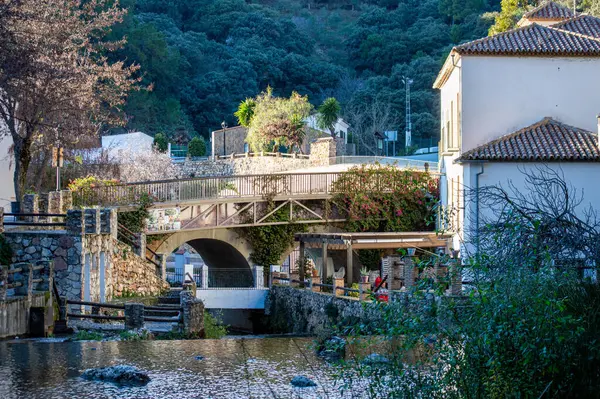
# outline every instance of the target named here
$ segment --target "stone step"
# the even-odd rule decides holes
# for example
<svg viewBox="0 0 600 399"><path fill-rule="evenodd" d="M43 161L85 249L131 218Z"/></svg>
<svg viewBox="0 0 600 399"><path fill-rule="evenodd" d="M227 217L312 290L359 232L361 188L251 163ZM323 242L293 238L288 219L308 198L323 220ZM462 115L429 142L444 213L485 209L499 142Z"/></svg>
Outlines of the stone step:
<svg viewBox="0 0 600 399"><path fill-rule="evenodd" d="M158 302L159 306L160 304L179 305L180 303L180 298L178 297L160 296L162 297L158 297Z"/></svg>
<svg viewBox="0 0 600 399"><path fill-rule="evenodd" d="M145 316L168 317L175 317L179 316L179 311L175 310L163 309L165 310L145 310L144 313Z"/></svg>

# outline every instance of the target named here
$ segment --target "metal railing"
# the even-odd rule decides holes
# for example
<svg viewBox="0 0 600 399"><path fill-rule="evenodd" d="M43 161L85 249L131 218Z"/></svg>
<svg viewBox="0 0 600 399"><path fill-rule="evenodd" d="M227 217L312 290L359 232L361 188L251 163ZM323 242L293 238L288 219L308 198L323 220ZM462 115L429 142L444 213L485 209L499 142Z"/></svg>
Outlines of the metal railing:
<svg viewBox="0 0 600 399"><path fill-rule="evenodd" d="M66 214L44 213L3 213L5 220L2 220L2 224L6 226L19 226L42 227L65 227L66 225L64 218L66 218ZM6 216L14 218L12 220L7 220ZM59 222L55 220L62 219L63 221Z"/></svg>
<svg viewBox="0 0 600 399"><path fill-rule="evenodd" d="M400 168L411 169L436 172L438 168L438 163L428 161L406 158L378 156L338 156L330 158L330 164L371 164L378 163L384 165L394 165Z"/></svg>
<svg viewBox="0 0 600 399"><path fill-rule="evenodd" d="M179 203L191 201L222 199L311 196L329 196L336 193L336 188L344 192L350 187L334 185L342 176L349 177L343 173L334 173L287 173L267 175L257 175L223 176L182 179L120 184L111 186L97 187L81 192L73 192L74 200L81 205L123 206L136 204L142 195L150 195L154 203L174 202ZM363 189L377 191L394 190L396 182L384 172L370 174L368 181L364 181L364 176L356 176L356 179L348 178L343 181L351 187L359 186ZM397 184L405 184L405 179L398 179Z"/></svg>

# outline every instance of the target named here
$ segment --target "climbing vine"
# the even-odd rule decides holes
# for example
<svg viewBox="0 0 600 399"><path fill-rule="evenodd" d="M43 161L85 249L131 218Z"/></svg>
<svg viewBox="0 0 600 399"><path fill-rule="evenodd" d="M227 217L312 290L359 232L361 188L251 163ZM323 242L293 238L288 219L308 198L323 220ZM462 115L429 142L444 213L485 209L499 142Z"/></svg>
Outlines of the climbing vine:
<svg viewBox="0 0 600 399"><path fill-rule="evenodd" d="M347 220L345 228L349 231L377 231L386 232L419 231L432 230L435 218L434 210L438 202L439 195L438 182L430 173L413 170L402 170L390 165L376 164L355 167L340 175L331 189L335 193L332 201L340 213L345 216Z"/></svg>

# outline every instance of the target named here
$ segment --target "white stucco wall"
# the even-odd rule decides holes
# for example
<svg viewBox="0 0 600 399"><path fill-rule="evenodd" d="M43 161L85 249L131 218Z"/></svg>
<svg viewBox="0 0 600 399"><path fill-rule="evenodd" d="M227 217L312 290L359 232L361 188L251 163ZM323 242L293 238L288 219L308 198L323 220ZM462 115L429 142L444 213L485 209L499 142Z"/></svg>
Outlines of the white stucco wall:
<svg viewBox="0 0 600 399"><path fill-rule="evenodd" d="M596 116L600 111L600 58L513 57L495 57L467 56L461 57L462 103L462 152L466 151L532 124L548 116L565 123L592 131L596 131L597 125Z"/></svg>
<svg viewBox="0 0 600 399"><path fill-rule="evenodd" d="M13 156L8 153L9 149L12 144L12 137L5 136L0 139L0 207L4 208L5 212L10 212L10 202L15 200L15 194L13 181L14 167Z"/></svg>
<svg viewBox="0 0 600 399"><path fill-rule="evenodd" d="M595 177L600 175L600 163L578 163L574 162L568 163L525 163L491 162L489 163L473 163L465 164L466 190L475 189L476 185L475 178L476 173L483 171L479 178L479 187L500 185L512 194L511 183L518 192L527 193L527 189L523 172L534 172L539 168L548 167L562 175L572 188L572 193L584 198L578 209L580 215L591 206L600 212L600 185ZM465 231L469 232L469 227L475 228L475 201L468 201L465 211ZM479 205L480 226L484 219L492 216L490 209ZM465 237L468 242L468 233Z"/></svg>
<svg viewBox="0 0 600 399"><path fill-rule="evenodd" d="M153 137L141 132L133 132L131 133L106 136L102 136L102 148L111 152L115 152L115 154L120 150L126 150L134 153L151 151L154 139Z"/></svg>

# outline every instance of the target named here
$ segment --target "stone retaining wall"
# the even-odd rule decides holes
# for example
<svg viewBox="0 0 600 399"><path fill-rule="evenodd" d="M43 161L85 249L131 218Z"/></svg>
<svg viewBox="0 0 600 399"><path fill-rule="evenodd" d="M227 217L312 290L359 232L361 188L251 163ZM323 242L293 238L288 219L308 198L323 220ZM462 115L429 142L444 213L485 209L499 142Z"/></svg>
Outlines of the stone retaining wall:
<svg viewBox="0 0 600 399"><path fill-rule="evenodd" d="M119 297L129 293L133 293L144 296L156 296L169 287L167 283L157 274L155 265L134 254L129 246L114 239L113 248L113 253L111 262L113 283L112 288L111 297Z"/></svg>
<svg viewBox="0 0 600 399"><path fill-rule="evenodd" d="M13 230L5 232L6 240L13 250L13 263L22 262L34 262L40 260L52 260L54 264L54 274L60 295L75 300L88 300L96 302L107 301L124 294L155 295L168 286L162 278L162 273L157 271L155 265L132 252L131 248L116 239L116 212L111 210L85 209L69 211L66 220L67 230L17 231Z"/></svg>
<svg viewBox="0 0 600 399"><path fill-rule="evenodd" d="M358 300L336 297L331 294L319 293L304 289L299 289L286 286L272 286L265 304L265 312L268 316L269 328L272 332L317 335L326 335L333 332L333 326L354 325L358 323L369 325L373 327L379 326L382 321L382 315L378 308L377 304L360 302Z"/></svg>
<svg viewBox="0 0 600 399"><path fill-rule="evenodd" d="M305 158L296 158L269 156L260 156L256 157L238 158L223 160L218 160L214 161L210 159L199 161L194 161L190 160L176 165L180 168L182 177L222 176L242 175L263 174L276 173L305 168L312 166L311 161Z"/></svg>

